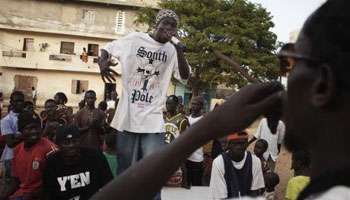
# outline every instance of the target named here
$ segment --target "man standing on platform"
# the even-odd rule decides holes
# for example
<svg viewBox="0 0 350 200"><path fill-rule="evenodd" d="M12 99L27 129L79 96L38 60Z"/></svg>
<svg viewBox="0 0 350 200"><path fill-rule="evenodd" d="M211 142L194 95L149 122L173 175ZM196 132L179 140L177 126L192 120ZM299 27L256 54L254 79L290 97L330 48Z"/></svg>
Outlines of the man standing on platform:
<svg viewBox="0 0 350 200"><path fill-rule="evenodd" d="M151 34L137 32L129 34L125 37L107 44L105 48L101 50L101 56L99 63L102 79L111 81L116 79L112 76L118 74L109 67L113 65L111 58L112 56L118 59L122 68L122 84L123 88L119 104L114 118L111 124L112 127L118 129L117 140L118 175L139 159L150 154L164 144L164 121L162 113L162 108L165 104L167 90L171 80L172 75L179 80L187 80L190 75L190 68L185 58L181 45L170 42L177 34L177 26L180 20L174 11L163 9L157 14L155 31Z"/></svg>

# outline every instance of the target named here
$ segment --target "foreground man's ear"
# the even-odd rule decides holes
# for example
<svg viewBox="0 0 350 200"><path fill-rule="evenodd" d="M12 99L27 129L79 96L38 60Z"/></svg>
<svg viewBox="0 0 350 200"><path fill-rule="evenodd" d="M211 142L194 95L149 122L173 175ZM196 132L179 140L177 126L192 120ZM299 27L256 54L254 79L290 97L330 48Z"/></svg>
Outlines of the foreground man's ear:
<svg viewBox="0 0 350 200"><path fill-rule="evenodd" d="M323 107L327 106L333 101L336 96L336 81L334 72L330 65L326 64L322 64L318 70L318 74L313 84L312 83L311 98L311 104L316 107Z"/></svg>

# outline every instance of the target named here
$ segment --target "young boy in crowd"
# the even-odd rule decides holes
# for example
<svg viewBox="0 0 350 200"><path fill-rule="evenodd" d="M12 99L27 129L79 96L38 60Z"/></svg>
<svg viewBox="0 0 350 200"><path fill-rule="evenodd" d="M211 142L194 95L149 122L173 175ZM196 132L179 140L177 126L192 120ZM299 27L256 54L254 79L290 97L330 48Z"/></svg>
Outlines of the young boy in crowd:
<svg viewBox="0 0 350 200"><path fill-rule="evenodd" d="M114 133L110 133L105 136L104 144L105 142L105 149L103 153L109 165L111 171L113 175L113 177L116 177L117 167L116 150L116 134Z"/></svg>
<svg viewBox="0 0 350 200"><path fill-rule="evenodd" d="M63 118L60 117L57 110L57 105L56 101L52 99L48 99L47 101L46 99L44 106L45 106L45 110L41 112L42 124L43 132L43 136L46 137L52 141L55 141L55 137L57 130L58 127L62 125L66 125L67 123L67 121Z"/></svg>
<svg viewBox="0 0 350 200"><path fill-rule="evenodd" d="M301 192L310 182L310 158L308 152L304 151L297 151L292 154L292 168L294 171L294 177L289 180L287 187L286 193L286 197L284 197L288 200L296 200Z"/></svg>
<svg viewBox="0 0 350 200"><path fill-rule="evenodd" d="M100 151L103 143L103 136L105 132L106 124L106 117L105 113L101 110L95 107L96 99L96 91L90 90L85 93L85 98L86 106L82 110L78 111L74 118L74 123L79 129L81 135L80 138L80 145L85 147L94 148Z"/></svg>
<svg viewBox="0 0 350 200"><path fill-rule="evenodd" d="M268 171L269 171L269 167L266 160L263 155L267 151L268 147L268 145L267 141L263 139L259 139L255 144L254 149L254 153L260 160L262 165L262 169L264 174Z"/></svg>
<svg viewBox="0 0 350 200"><path fill-rule="evenodd" d="M187 174L187 178L189 185L198 186L202 186L202 180L204 169L203 160L204 162L204 156L203 147L200 147L200 148L193 152L187 159L186 164ZM203 117L202 110L204 105L204 101L202 97L198 96L197 97L193 97L191 101L191 113L189 117L188 115L188 119L190 126L191 126L198 122Z"/></svg>
<svg viewBox="0 0 350 200"><path fill-rule="evenodd" d="M281 144L282 144L285 132L285 126L283 122L277 119L278 120L272 120L267 117L261 120L256 132L253 138L249 142L249 144L253 143L254 141L258 139L262 139L266 140L268 144L268 148L264 155L263 155L265 159L266 160L270 170L273 171L275 170L275 165L281 148Z"/></svg>
<svg viewBox="0 0 350 200"><path fill-rule="evenodd" d="M56 142L60 150L48 158L46 170L45 169L43 180L43 185L45 197L50 200L87 200L96 192L112 179L113 177L107 162L103 154L99 151L95 149L82 147L79 144L79 129L75 126L64 126L59 128L56 138Z"/></svg>
<svg viewBox="0 0 350 200"><path fill-rule="evenodd" d="M4 171L5 177L10 177L11 175L11 164L13 157L13 148L17 145L22 142L21 134L18 130L18 124L17 126L18 119L18 115L23 112L24 108L24 94L19 91L15 91L11 94L10 99L10 104L8 108L9 113L3 118L1 120L1 133L5 140L6 145L1 156L1 157L0 161L4 164L5 172Z"/></svg>
<svg viewBox="0 0 350 200"><path fill-rule="evenodd" d="M257 196L262 194L265 186L261 165L259 158L247 151L248 143L248 134L245 132L240 132L238 133L233 133L227 137L228 143L228 151L223 153L213 161L210 185L210 189L212 194L212 198L214 199L239 198L245 196Z"/></svg>
<svg viewBox="0 0 350 200"><path fill-rule="evenodd" d="M54 97L54 99L57 104L57 113L59 116L59 118L61 118L65 120L67 125L72 123L73 119L73 108L71 107L66 106L66 104L68 101L68 99L64 92L57 92Z"/></svg>
<svg viewBox="0 0 350 200"><path fill-rule="evenodd" d="M42 132L40 119L34 117L31 112L23 112L18 117L18 129L22 134L23 141L15 147L14 152L14 158L12 162L12 176L16 178L18 185L18 187L14 194L12 194L10 199L33 200L40 199L42 187L42 176L45 169L48 156L53 153L57 150L56 145L47 139L41 137Z"/></svg>
<svg viewBox="0 0 350 200"><path fill-rule="evenodd" d="M275 187L279 184L280 180L279 175L273 172L268 172L264 174L265 186L266 187L265 190L264 196L266 200L274 200L275 198Z"/></svg>
<svg viewBox="0 0 350 200"><path fill-rule="evenodd" d="M36 118L40 119L39 115L35 112L35 107L33 102L29 101L25 101L24 104L24 110L25 112L29 112L33 114L32 115Z"/></svg>
<svg viewBox="0 0 350 200"><path fill-rule="evenodd" d="M186 130L185 129L189 127L189 123L187 117L183 114L178 112L179 100L177 96L173 95L172 95L167 98L166 105L166 112L164 117L165 121L165 143L168 144L170 143L178 137L179 137L182 132ZM167 184L169 186L178 186L182 185L183 187L188 188L190 187L187 180L187 173L186 168L183 164L173 175L168 181Z"/></svg>

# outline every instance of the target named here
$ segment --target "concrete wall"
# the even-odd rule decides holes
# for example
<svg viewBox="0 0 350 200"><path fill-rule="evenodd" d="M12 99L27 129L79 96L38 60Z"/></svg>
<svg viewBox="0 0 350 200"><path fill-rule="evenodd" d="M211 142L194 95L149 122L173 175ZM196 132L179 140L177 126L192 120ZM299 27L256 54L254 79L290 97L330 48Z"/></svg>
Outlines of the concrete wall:
<svg viewBox="0 0 350 200"><path fill-rule="evenodd" d="M42 33L23 31L16 31L12 30L0 29L0 48L3 50L23 50L24 38L34 38L34 50L32 51L50 54L60 54L61 41L68 42L75 42L74 49L74 53L79 56L82 52L83 47L88 48L88 44L98 44L100 49L108 42L112 39L106 39L92 38L81 36L74 36L58 34L52 34ZM40 44L48 42L48 47L46 47L44 51L40 51Z"/></svg>
<svg viewBox="0 0 350 200"><path fill-rule="evenodd" d="M122 6L102 4L74 2L72 1L45 1L23 0L0 0L0 28L8 28L18 30L24 30L46 32L74 35L73 34L95 37L110 38L114 38L122 36L123 34L137 30L142 31L146 30L147 27L143 26L137 26L133 23L137 15L136 8ZM116 33L115 31L116 17L119 10L125 11L125 33ZM93 11L95 16L93 22L86 22L83 18L85 10Z"/></svg>
<svg viewBox="0 0 350 200"><path fill-rule="evenodd" d="M6 30L0 30L0 51L2 51L0 55L0 66L33 69L38 69L57 70L81 72L98 73L99 69L97 63L93 63L93 59L97 57L90 56L87 64L80 59L80 55L83 51L84 46L88 51L88 44L98 44L100 49L104 47L107 42L112 40L106 40L93 38L73 36L53 34L42 33L22 31ZM74 42L74 51L75 55L60 54L61 41L68 42ZM22 51L24 42L24 38L34 38L34 49L31 51ZM51 60L49 59L50 55L63 55L71 59L68 61L63 61ZM4 56L4 51L8 52L23 53L27 54L25 58L19 57L14 57ZM40 50L40 45L47 42L48 46L44 50Z"/></svg>
<svg viewBox="0 0 350 200"><path fill-rule="evenodd" d="M137 27L134 23L136 16L136 8L129 6L122 6L101 4L64 1L55 1L13 0L0 0L0 91L4 93L5 104L8 104L8 97L15 87L15 75L36 77L37 82L36 87L38 94L37 105L42 106L45 100L52 98L56 92L64 92L68 98L68 105L76 107L81 99L82 94L72 94L72 80L88 80L89 89L95 90L98 98L98 102L102 100L104 95L104 84L100 77L98 65L92 62L93 58L89 56L88 64L79 60L84 46L87 50L88 44L98 44L100 49L109 41L120 38L123 34L118 34L114 31L116 14L118 10L122 10L126 12L125 34L132 31L139 30L144 31L148 27L140 26ZM75 55L60 54L61 41L70 42L75 42L74 51ZM88 24L82 20L84 10L92 10L96 13L94 23ZM34 38L34 49L31 51L23 51L24 38ZM71 61L53 61L48 59L51 54L58 55L64 55L70 57ZM26 58L3 56L4 51L12 51L16 53L26 53ZM117 87L117 92L121 95L121 80L119 76L116 83ZM168 90L168 95L173 94L175 89L172 83ZM43 50L39 49L41 43L47 43L48 47ZM117 66L116 71L121 73L120 66Z"/></svg>

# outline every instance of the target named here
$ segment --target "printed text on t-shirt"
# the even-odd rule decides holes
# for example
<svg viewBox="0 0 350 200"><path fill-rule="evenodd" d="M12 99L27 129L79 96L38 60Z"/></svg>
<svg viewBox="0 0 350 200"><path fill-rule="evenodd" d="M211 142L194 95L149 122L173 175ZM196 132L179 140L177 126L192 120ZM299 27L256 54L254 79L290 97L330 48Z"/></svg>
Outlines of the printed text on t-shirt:
<svg viewBox="0 0 350 200"><path fill-rule="evenodd" d="M137 51L137 56L139 56L143 58L144 57L145 57L151 60L156 60L161 61L165 63L167 60L167 56L165 51L154 52L152 51L146 51L146 48L141 46Z"/></svg>
<svg viewBox="0 0 350 200"><path fill-rule="evenodd" d="M60 190L62 191L66 191L67 190L66 185L68 183L70 183L70 189L74 189L82 187L86 187L85 186L90 184L90 172L88 171L84 173L82 173L66 176L56 178L60 186Z"/></svg>

